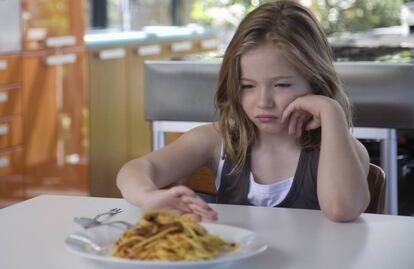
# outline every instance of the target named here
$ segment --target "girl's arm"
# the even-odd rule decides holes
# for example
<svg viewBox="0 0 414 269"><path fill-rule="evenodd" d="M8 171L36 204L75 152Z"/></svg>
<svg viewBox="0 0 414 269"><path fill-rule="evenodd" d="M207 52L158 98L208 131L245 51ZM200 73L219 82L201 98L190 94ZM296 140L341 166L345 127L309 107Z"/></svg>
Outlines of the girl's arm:
<svg viewBox="0 0 414 269"><path fill-rule="evenodd" d="M216 157L218 159L220 148L220 137L213 124L207 125L195 128L184 134L172 143L157 151L152 152L144 156L128 162L121 168L117 176L117 185L125 199L131 203L145 209L151 209L172 208L182 212L194 214L197 218L204 217L211 219L216 219L217 215L206 203L191 190L184 186L178 186L167 189L160 189L177 183L182 179L188 176L202 166L207 165L214 169L211 165Z"/></svg>
<svg viewBox="0 0 414 269"><path fill-rule="evenodd" d="M321 209L331 220L338 221L350 221L355 219L367 208L370 198L367 179L369 167L369 156L364 146L350 134L344 113L339 104L331 98L315 95L309 95L300 97L290 104L284 113L284 117L288 117L292 113L303 111L312 115L311 119L307 124L303 123L308 130L321 126L321 143L320 156L318 170L317 193ZM291 134L295 134L300 133L301 125L297 123L301 121L305 122L306 117L297 116L295 120L289 120L289 130Z"/></svg>

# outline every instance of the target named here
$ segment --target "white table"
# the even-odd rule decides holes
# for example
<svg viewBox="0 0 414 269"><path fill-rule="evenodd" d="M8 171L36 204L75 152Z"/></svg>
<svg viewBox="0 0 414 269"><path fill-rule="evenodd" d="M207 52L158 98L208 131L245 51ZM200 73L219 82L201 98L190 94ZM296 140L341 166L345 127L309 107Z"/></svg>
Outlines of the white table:
<svg viewBox="0 0 414 269"><path fill-rule="evenodd" d="M357 221L350 223L334 223L325 218L320 211L291 209L252 207L214 204L211 206L219 212L219 223L239 226L254 231L267 240L269 250L236 266L237 269L258 268L305 268L310 269L341 268L382 269L388 268L409 269L414 268L414 218L398 216L363 214ZM72 254L64 248L64 241L67 235L81 228L71 221L76 216L91 216L115 207L120 207L125 211L112 218L133 222L139 218L141 210L129 204L122 199L63 196L48 196L44 195L0 210L0 269L24 269L31 268L54 269L59 268L82 269L103 268L102 266Z"/></svg>

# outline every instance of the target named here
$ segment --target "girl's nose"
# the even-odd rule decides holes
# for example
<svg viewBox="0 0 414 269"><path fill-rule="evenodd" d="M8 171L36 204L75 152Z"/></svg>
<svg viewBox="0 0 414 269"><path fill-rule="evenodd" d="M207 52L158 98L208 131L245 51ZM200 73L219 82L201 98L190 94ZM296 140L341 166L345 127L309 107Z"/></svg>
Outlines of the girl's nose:
<svg viewBox="0 0 414 269"><path fill-rule="evenodd" d="M261 88L259 91L258 101L257 106L260 108L271 108L273 107L275 103L273 99L273 96L270 90L265 88Z"/></svg>

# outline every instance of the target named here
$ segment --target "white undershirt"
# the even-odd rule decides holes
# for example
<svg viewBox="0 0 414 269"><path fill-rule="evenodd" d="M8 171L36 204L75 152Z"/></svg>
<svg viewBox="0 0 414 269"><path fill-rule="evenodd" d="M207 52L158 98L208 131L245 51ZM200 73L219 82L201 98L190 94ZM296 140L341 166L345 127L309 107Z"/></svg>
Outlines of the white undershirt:
<svg viewBox="0 0 414 269"><path fill-rule="evenodd" d="M261 184L256 182L252 173L250 171L250 184L248 194L248 200L252 205L259 206L271 207L275 206L284 200L288 193L292 185L293 181L293 177L290 177L272 184ZM223 155L223 147L220 156L220 161L217 170L215 182L216 190L218 190L220 186L221 182L221 178L224 162L224 158L221 158Z"/></svg>

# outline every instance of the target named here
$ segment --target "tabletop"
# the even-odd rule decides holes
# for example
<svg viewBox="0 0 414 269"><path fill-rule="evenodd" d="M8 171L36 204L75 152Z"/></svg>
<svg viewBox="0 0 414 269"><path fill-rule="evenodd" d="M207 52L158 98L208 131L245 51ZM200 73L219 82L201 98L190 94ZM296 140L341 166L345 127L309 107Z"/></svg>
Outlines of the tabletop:
<svg viewBox="0 0 414 269"><path fill-rule="evenodd" d="M219 218L218 223L249 229L265 239L269 247L265 252L236 264L234 268L301 268L314 269L329 268L373 268L377 269L388 268L408 269L414 268L414 256L411 252L414 248L414 218L410 217L368 214L362 214L356 221L348 223L336 223L329 220L318 210L309 210L210 204L218 212ZM74 254L65 249L64 242L68 235L82 229L72 221L77 216L92 216L115 207L123 208L123 212L111 218L136 222L142 214L141 210L122 199L110 198L42 195L0 210L0 268L14 269L39 268L49 269L62 268L92 269L104 267Z"/></svg>

